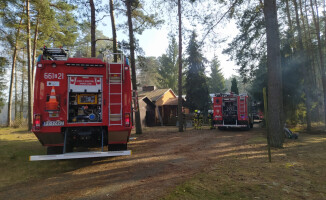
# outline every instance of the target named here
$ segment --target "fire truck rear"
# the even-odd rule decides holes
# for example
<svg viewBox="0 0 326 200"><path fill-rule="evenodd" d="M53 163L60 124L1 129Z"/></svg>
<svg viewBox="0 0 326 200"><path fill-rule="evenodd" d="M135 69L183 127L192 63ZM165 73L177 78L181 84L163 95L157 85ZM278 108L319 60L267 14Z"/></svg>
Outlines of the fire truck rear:
<svg viewBox="0 0 326 200"><path fill-rule="evenodd" d="M47 146L47 154L60 154L70 152L76 147L101 147L108 146L108 150L112 151L123 150L127 150L127 145L132 127L131 122L132 108L131 110L132 95L130 75L130 68L128 64L128 60L120 53L118 61L110 63L94 58L67 58L67 52L60 48L44 48L43 53L39 58L36 69L34 89L34 107L33 111L34 117L32 130L43 146Z"/></svg>
<svg viewBox="0 0 326 200"><path fill-rule="evenodd" d="M231 127L242 128L248 130L253 127L253 121L251 111L250 103L250 99L248 95L244 94L237 95L232 93L222 94L220 93L215 95L213 99L213 107L214 105L213 112L214 112L213 117L214 117L213 122L214 126L221 130Z"/></svg>

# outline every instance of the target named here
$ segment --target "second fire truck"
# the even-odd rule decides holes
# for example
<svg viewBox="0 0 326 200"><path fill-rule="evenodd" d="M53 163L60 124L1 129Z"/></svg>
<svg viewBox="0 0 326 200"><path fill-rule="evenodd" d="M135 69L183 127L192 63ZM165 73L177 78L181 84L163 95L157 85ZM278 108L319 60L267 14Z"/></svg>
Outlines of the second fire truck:
<svg viewBox="0 0 326 200"><path fill-rule="evenodd" d="M228 93L224 94L220 93L215 95L213 99L213 125L219 129L223 130L227 128L241 128L247 130L253 127L253 118L251 112L251 104L249 96L245 94L238 95L233 93Z"/></svg>

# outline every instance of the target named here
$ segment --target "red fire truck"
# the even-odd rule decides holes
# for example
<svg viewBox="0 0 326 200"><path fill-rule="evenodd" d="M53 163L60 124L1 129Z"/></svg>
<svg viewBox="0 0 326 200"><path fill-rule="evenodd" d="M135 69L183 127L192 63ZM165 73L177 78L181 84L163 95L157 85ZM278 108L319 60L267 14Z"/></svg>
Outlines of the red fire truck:
<svg viewBox="0 0 326 200"><path fill-rule="evenodd" d="M118 151L124 155L127 145L132 127L131 121L132 109L132 96L130 70L127 59L121 54L117 55L119 61L113 62L104 62L100 59L92 58L68 58L67 53L63 48L48 48L44 47L43 54L39 58L36 69L34 92L33 124L32 130L42 145L47 147L47 154L65 154L58 159L110 156L107 151L103 152L103 146L108 146L109 152ZM71 155L66 153L72 152L75 147L102 147L102 153L92 154L77 154ZM105 57L109 60L113 55Z"/></svg>
<svg viewBox="0 0 326 200"><path fill-rule="evenodd" d="M213 122L214 126L221 130L231 127L242 128L248 130L253 127L253 120L251 112L250 99L248 95L244 94L237 95L233 93L229 93L223 94L220 93L215 95L213 99L213 118L214 116Z"/></svg>

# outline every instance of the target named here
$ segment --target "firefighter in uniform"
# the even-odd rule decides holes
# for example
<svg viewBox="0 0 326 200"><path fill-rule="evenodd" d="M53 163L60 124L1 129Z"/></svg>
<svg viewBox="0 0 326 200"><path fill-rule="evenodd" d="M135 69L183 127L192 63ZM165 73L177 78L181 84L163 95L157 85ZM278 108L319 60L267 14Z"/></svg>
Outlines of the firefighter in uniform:
<svg viewBox="0 0 326 200"><path fill-rule="evenodd" d="M201 129L202 127L203 119L201 114L199 110L195 110L194 119L193 118L194 122L194 128L197 129Z"/></svg>

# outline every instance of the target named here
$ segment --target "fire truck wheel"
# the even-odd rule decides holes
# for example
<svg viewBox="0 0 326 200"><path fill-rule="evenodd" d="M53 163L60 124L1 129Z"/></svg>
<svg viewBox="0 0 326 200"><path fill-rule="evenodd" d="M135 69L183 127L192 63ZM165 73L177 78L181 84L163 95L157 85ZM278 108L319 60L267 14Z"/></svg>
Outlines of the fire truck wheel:
<svg viewBox="0 0 326 200"><path fill-rule="evenodd" d="M60 154L64 153L63 152L63 146L50 146L52 147L47 147L47 155Z"/></svg>
<svg viewBox="0 0 326 200"><path fill-rule="evenodd" d="M116 151L127 150L127 144L109 144L108 147L108 151Z"/></svg>

